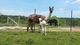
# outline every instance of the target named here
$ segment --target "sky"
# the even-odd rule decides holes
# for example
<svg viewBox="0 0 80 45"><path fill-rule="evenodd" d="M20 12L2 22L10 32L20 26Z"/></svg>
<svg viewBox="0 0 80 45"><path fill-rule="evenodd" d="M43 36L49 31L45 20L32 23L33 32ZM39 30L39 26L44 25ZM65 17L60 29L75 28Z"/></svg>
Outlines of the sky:
<svg viewBox="0 0 80 45"><path fill-rule="evenodd" d="M71 15L71 9L73 12L73 17L76 18L80 18L80 0L0 0L0 13L6 15L18 15L25 16L29 16L29 15L34 13L34 9L36 8L36 13L39 14L46 16L50 15L49 14L49 5L50 7L54 6L54 10L52 14L52 16L63 17L70 17Z"/></svg>

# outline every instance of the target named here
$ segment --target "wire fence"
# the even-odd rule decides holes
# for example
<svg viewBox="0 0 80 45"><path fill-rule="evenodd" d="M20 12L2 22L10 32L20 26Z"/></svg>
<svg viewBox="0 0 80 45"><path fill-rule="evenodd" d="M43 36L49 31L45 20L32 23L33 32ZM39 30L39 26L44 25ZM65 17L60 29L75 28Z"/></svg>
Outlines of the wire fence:
<svg viewBox="0 0 80 45"><path fill-rule="evenodd" d="M53 12L51 17L54 16L56 16L59 20L59 27L68 27L68 29L66 28L64 28L71 31L75 28L77 30L79 30L80 28L79 29L80 25L80 18L79 13L80 15L79 10L73 9L68 10L66 9L61 8L59 9L53 11L55 12ZM27 24L27 17L25 16L10 16L12 15L9 16L0 14L0 26L16 26L16 24L20 26L25 26L26 28ZM35 13L38 14L40 14L46 16L48 16L48 11L46 12L47 11L43 12L37 12L37 8ZM53 25L52 27L54 28ZM37 25L36 24L36 26L37 26ZM50 25L49 24L49 26L50 26Z"/></svg>

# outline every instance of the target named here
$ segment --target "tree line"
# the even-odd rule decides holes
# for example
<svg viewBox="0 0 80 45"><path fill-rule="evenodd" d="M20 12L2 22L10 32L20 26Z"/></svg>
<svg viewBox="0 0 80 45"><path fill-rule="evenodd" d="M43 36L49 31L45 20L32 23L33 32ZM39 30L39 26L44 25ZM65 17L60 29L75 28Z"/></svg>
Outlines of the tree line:
<svg viewBox="0 0 80 45"><path fill-rule="evenodd" d="M54 16L53 16L49 19L51 20L52 19L56 19L58 22L59 26L70 26L71 24L71 18L61 18ZM7 22L7 18L8 16L17 22L18 22L18 18L19 16L6 15L0 15L0 26L2 24L6 24ZM80 18L72 18L72 26L80 26ZM20 25L23 25L23 23L26 27L27 23L27 17L23 16L20 16ZM12 24L13 24L11 21L9 22Z"/></svg>

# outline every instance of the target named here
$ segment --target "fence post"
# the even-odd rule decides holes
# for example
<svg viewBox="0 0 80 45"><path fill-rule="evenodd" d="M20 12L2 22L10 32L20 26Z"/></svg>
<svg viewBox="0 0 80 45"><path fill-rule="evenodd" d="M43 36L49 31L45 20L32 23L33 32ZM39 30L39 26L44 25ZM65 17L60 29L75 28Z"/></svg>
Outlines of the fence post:
<svg viewBox="0 0 80 45"><path fill-rule="evenodd" d="M20 25L20 16L18 16L18 25Z"/></svg>
<svg viewBox="0 0 80 45"><path fill-rule="evenodd" d="M9 23L9 15L7 18L7 26Z"/></svg>
<svg viewBox="0 0 80 45"><path fill-rule="evenodd" d="M7 24L9 24L9 19L17 25L19 24L16 22L8 16L7 20Z"/></svg>

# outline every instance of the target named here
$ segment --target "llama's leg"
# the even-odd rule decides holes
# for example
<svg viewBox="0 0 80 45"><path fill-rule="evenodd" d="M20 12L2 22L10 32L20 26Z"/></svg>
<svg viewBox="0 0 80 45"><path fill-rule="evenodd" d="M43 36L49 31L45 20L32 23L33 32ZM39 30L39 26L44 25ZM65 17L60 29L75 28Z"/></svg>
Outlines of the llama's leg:
<svg viewBox="0 0 80 45"><path fill-rule="evenodd" d="M58 23L56 24L57 26L58 28Z"/></svg>
<svg viewBox="0 0 80 45"><path fill-rule="evenodd" d="M52 23L50 23L50 26L52 26Z"/></svg>
<svg viewBox="0 0 80 45"><path fill-rule="evenodd" d="M56 28L56 23L54 23L54 24Z"/></svg>
<svg viewBox="0 0 80 45"><path fill-rule="evenodd" d="M27 33L31 24L29 21L27 28Z"/></svg>
<svg viewBox="0 0 80 45"><path fill-rule="evenodd" d="M35 22L33 22L33 27L34 27L33 31L35 32Z"/></svg>
<svg viewBox="0 0 80 45"><path fill-rule="evenodd" d="M41 27L41 35L43 35L44 31L42 24Z"/></svg>
<svg viewBox="0 0 80 45"><path fill-rule="evenodd" d="M42 25L40 30L41 36L42 34Z"/></svg>
<svg viewBox="0 0 80 45"><path fill-rule="evenodd" d="M58 24L56 23L55 22L55 26L58 27Z"/></svg>
<svg viewBox="0 0 80 45"><path fill-rule="evenodd" d="M40 24L40 28L39 32L41 33L42 27L41 29L41 25Z"/></svg>
<svg viewBox="0 0 80 45"><path fill-rule="evenodd" d="M32 22L31 24L31 29L33 33L34 31L33 30L33 26L34 26Z"/></svg>
<svg viewBox="0 0 80 45"><path fill-rule="evenodd" d="M35 31L35 22L33 26L34 28L34 33Z"/></svg>
<svg viewBox="0 0 80 45"><path fill-rule="evenodd" d="M44 30L45 35L47 35L46 32L46 27L45 25Z"/></svg>

